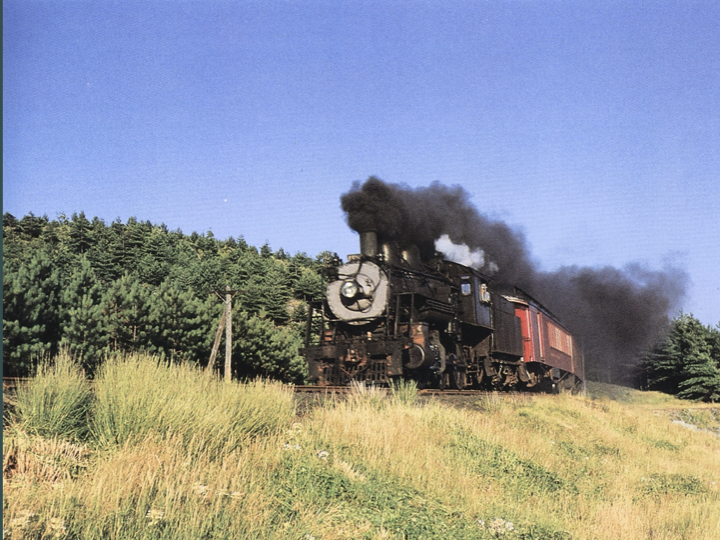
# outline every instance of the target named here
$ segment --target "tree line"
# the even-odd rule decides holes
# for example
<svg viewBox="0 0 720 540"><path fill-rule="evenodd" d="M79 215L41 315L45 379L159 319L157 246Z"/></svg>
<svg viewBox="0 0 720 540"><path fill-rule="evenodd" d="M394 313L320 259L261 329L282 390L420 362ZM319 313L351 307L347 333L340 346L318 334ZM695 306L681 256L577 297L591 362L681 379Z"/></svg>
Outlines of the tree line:
<svg viewBox="0 0 720 540"><path fill-rule="evenodd" d="M187 361L207 364L218 323L224 306L215 291L223 291L227 285L238 291L233 300L233 370L235 377L271 377L290 382L303 382L307 371L300 353L308 300L324 295L323 267L332 263L334 256L326 251L313 259L302 252L291 256L281 249L273 253L267 244L258 249L247 244L242 237L217 240L212 233L186 235L180 231L132 218L125 223L117 220L109 224L96 217L90 220L82 213L50 219L30 214L18 219L6 212L3 217L3 360L5 376L24 376L31 374L40 357L54 355L63 347L79 360L90 377L106 357L127 352L147 352L172 361Z"/></svg>
<svg viewBox="0 0 720 540"><path fill-rule="evenodd" d="M647 388L675 395L681 398L699 400L710 402L720 402L720 325L715 328L704 325L692 315L682 313L671 322L669 330L664 338L644 354L642 365L646 381Z"/></svg>

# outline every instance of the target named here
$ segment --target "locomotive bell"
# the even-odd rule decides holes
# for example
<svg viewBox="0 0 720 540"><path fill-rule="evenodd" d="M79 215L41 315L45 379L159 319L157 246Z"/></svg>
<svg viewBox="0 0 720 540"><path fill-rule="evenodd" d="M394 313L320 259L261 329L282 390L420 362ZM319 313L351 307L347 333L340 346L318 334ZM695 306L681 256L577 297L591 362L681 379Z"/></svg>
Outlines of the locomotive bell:
<svg viewBox="0 0 720 540"><path fill-rule="evenodd" d="M383 242L382 247L382 251L385 261L393 265L400 265L400 255L399 248L396 242L389 241L387 242Z"/></svg>
<svg viewBox="0 0 720 540"><path fill-rule="evenodd" d="M419 248L414 244L411 245L402 251L402 258L412 267L417 268L421 268L421 258Z"/></svg>

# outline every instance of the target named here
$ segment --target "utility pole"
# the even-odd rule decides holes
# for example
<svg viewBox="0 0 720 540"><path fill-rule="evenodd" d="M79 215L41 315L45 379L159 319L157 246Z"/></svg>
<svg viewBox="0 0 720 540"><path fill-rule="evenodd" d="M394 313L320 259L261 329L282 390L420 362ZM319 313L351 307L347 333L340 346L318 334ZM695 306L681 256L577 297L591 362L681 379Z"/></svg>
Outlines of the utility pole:
<svg viewBox="0 0 720 540"><path fill-rule="evenodd" d="M210 373L213 369L215 364L216 358L219 348L220 343L222 336L223 330L225 327L226 310L223 310L223 313L221 317L215 337L214 342L212 349L210 358L208 364L206 368L206 372Z"/></svg>
<svg viewBox="0 0 720 540"><path fill-rule="evenodd" d="M209 371L213 370L221 339L223 326L224 326L226 339L225 350L224 380L230 381L232 377L231 361L232 353L232 297L239 291L233 290L227 285L225 291L225 297L221 296L220 292L216 290L215 293L225 304L225 308L219 323L207 369Z"/></svg>
<svg viewBox="0 0 720 540"><path fill-rule="evenodd" d="M226 339L225 362L225 379L228 383L231 379L231 365L232 343L232 296L230 286L226 285L225 306Z"/></svg>

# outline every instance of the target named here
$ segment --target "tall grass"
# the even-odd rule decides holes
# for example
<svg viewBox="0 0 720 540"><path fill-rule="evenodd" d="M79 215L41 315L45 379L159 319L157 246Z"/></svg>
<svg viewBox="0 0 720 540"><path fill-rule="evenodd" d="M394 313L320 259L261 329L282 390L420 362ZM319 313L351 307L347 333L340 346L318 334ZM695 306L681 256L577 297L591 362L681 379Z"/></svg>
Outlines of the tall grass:
<svg viewBox="0 0 720 540"><path fill-rule="evenodd" d="M643 396L624 395L623 400L574 396L491 397L466 410L437 402L418 403L409 388L407 398L370 388L360 388L346 399L334 399L296 415L289 392L273 383L229 384L207 377L186 366L168 366L146 357L129 357L108 365L98 381L93 433L100 449L88 460L86 447L43 444L38 436L6 445L16 458L31 448L45 464L53 452L64 452L65 461L57 460L54 472L74 465L74 474L10 475L4 487L5 538L73 538L144 539L248 538L280 540L389 539L452 539L575 540L720 539L720 437L673 424L671 418L646 405Z"/></svg>
<svg viewBox="0 0 720 540"><path fill-rule="evenodd" d="M392 397L396 403L404 405L414 405L418 402L419 390L415 381L409 380L400 380L392 384L390 388Z"/></svg>
<svg viewBox="0 0 720 540"><path fill-rule="evenodd" d="M28 435L20 428L28 422L19 415L16 425L4 432L4 466L5 538L189 538L216 537L238 538L269 537L277 525L271 518L273 505L266 493L266 481L279 458L280 438L295 416L292 390L267 380L244 383L221 381L189 365L169 365L149 356L136 355L108 360L93 384L94 399L91 414L85 417L88 444L98 449L90 459L88 448ZM29 388L48 387L48 370L41 370Z"/></svg>
<svg viewBox="0 0 720 540"><path fill-rule="evenodd" d="M71 357L67 351L63 351L52 360L44 359L40 364L35 377L18 387L15 408L20 427L28 433L47 437L59 437L76 440L84 440L88 434L88 421L92 403L92 392L78 363Z"/></svg>
<svg viewBox="0 0 720 540"><path fill-rule="evenodd" d="M162 439L179 438L186 447L192 447L195 452L207 452L216 457L222 452L231 451L252 437L271 433L288 424L294 413L292 391L277 383L257 381L244 384L224 382L190 365L172 365L150 357L134 355L110 360L101 369L95 385L96 401L92 424L93 437L100 446L117 445L140 441L152 436Z"/></svg>

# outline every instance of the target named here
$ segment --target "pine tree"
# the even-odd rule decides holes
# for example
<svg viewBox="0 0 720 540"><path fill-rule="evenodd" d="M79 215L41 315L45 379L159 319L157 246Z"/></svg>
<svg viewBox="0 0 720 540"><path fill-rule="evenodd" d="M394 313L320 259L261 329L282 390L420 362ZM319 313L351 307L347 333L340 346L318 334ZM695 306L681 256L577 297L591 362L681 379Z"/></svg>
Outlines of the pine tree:
<svg viewBox="0 0 720 540"><path fill-rule="evenodd" d="M23 253L23 243L20 236L19 223L17 219L10 213L3 214L3 258L4 268L6 272L17 268Z"/></svg>
<svg viewBox="0 0 720 540"><path fill-rule="evenodd" d="M297 269L297 275L293 285L293 290L295 298L308 300L308 301L321 298L325 292L326 286L322 277L317 271L310 267L301 267Z"/></svg>
<svg viewBox="0 0 720 540"><path fill-rule="evenodd" d="M691 315L681 315L672 322L670 330L666 338L658 344L645 356L644 363L650 388L673 394L685 399L694 399L715 402L720 400L720 345L717 331L703 325Z"/></svg>
<svg viewBox="0 0 720 540"><path fill-rule="evenodd" d="M677 394L679 381L678 374L681 369L681 362L682 354L679 347L679 343L672 329L666 338L652 347L644 356L642 361L646 374L649 388L671 394ZM673 323L673 330L677 324Z"/></svg>
<svg viewBox="0 0 720 540"><path fill-rule="evenodd" d="M70 247L73 253L77 255L84 255L93 244L91 223L87 219L83 211L79 214L73 213L71 218L70 231Z"/></svg>
<svg viewBox="0 0 720 540"><path fill-rule="evenodd" d="M147 286L143 286L135 277L127 274L110 285L102 300L104 321L108 332L108 348L111 353L126 352L135 352L149 349L151 345L148 338L149 326L149 290Z"/></svg>
<svg viewBox="0 0 720 540"><path fill-rule="evenodd" d="M65 347L81 364L88 375L92 375L100 364L105 354L108 343L108 335L103 316L102 293L102 288L88 259L83 256L78 267L62 290L60 307L61 321L61 346Z"/></svg>
<svg viewBox="0 0 720 540"><path fill-rule="evenodd" d="M709 402L715 402L720 401L720 366L716 358L712 357L713 347L713 339L711 335L712 329L704 326L697 320L690 318L684 329L684 346L683 356L684 360L680 374L681 380L678 384L678 397L685 399L696 399Z"/></svg>
<svg viewBox="0 0 720 540"><path fill-rule="evenodd" d="M58 309L60 286L59 273L52 261L51 254L43 250L35 253L27 263L22 263L15 269L4 263L3 286L3 359L6 372L11 375L27 375L31 370L33 362L42 356L56 353L59 338Z"/></svg>
<svg viewBox="0 0 720 540"><path fill-rule="evenodd" d="M266 377L281 380L286 382L303 383L306 378L306 365L298 353L302 343L301 335L289 328L275 326L271 320L261 316L251 315L246 312L234 310L233 315L233 354L232 361L234 374L241 378Z"/></svg>
<svg viewBox="0 0 720 540"><path fill-rule="evenodd" d="M25 216L18 222L18 228L21 234L26 240L38 239L42 236L43 231L49 220L47 216L37 217L32 212Z"/></svg>
<svg viewBox="0 0 720 540"><path fill-rule="evenodd" d="M150 351L163 357L169 358L174 361L184 360L198 363L209 354L211 344L213 315L207 303L197 299L191 291L181 289L167 279L157 289L152 297L152 302L149 308L149 334L151 346Z"/></svg>
<svg viewBox="0 0 720 540"><path fill-rule="evenodd" d="M87 372L92 372L105 354L121 351L148 350L169 358L205 361L209 355L219 310L216 299L207 295L228 285L239 291L234 304L246 317L236 329L240 334L237 353L247 360L238 364L238 373L278 377L288 380L302 380L305 367L298 351L302 333L292 319L303 316L306 299L324 294L324 286L319 270L325 262L335 265L337 258L328 254L314 260L302 254L291 258L281 249L274 253L267 244L259 250L240 237L218 242L211 233L187 235L132 218L125 225L118 219L108 226L99 218L88 220L82 211L69 218L62 214L56 221L30 214L19 220L7 213L3 220L4 256L4 365L18 375L29 373L33 360L44 354L53 354L61 344L82 360Z"/></svg>
<svg viewBox="0 0 720 540"><path fill-rule="evenodd" d="M272 258L264 259L263 271L255 277L258 287L262 292L259 296L258 301L259 307L277 324L285 324L289 319L288 304L292 295L291 282L287 270L287 264L282 261Z"/></svg>
<svg viewBox="0 0 720 540"><path fill-rule="evenodd" d="M128 262L129 257L126 245L126 226L118 219L111 223L107 236L108 240L108 255L110 260L109 269L112 269L112 281L118 279L126 273L126 268L131 265Z"/></svg>

